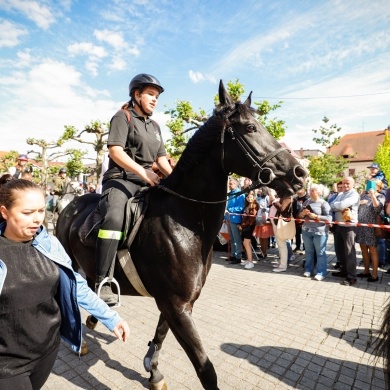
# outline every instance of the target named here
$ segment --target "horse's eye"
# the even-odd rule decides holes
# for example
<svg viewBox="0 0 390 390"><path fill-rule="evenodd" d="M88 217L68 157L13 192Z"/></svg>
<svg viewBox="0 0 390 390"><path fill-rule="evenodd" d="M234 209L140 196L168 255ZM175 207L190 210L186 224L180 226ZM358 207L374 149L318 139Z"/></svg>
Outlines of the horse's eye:
<svg viewBox="0 0 390 390"><path fill-rule="evenodd" d="M252 124L250 124L246 126L246 129L249 133L256 132L256 126Z"/></svg>

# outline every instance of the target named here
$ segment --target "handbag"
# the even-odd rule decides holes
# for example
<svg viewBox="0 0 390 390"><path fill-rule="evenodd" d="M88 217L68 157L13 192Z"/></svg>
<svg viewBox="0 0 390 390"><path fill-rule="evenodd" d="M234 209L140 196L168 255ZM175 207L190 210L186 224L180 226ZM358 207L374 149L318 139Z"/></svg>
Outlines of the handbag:
<svg viewBox="0 0 390 390"><path fill-rule="evenodd" d="M225 245L229 240L229 231L228 226L226 221L225 220L222 224L222 225L218 234L218 238L221 245Z"/></svg>
<svg viewBox="0 0 390 390"><path fill-rule="evenodd" d="M342 211L342 218L344 222L350 222L352 220L352 216L351 209L349 208L347 208Z"/></svg>
<svg viewBox="0 0 390 390"><path fill-rule="evenodd" d="M289 240L294 238L296 234L296 230L295 221L291 218L290 220L286 220L282 218L279 218L276 227L275 235L280 239L283 240Z"/></svg>
<svg viewBox="0 0 390 390"><path fill-rule="evenodd" d="M257 226L261 226L265 224L267 222L268 216L268 211L267 213L266 209L261 209L261 207L258 211L256 218L256 224Z"/></svg>

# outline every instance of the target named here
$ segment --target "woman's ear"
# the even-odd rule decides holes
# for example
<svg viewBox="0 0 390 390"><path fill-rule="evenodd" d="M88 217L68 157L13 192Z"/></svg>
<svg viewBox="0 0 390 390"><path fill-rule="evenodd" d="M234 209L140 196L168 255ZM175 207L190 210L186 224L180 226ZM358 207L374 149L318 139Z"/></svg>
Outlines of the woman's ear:
<svg viewBox="0 0 390 390"><path fill-rule="evenodd" d="M136 89L134 92L134 98L137 99L139 98L141 94L139 89Z"/></svg>
<svg viewBox="0 0 390 390"><path fill-rule="evenodd" d="M6 207L2 205L1 207L0 205L0 213L2 217L6 220L8 215Z"/></svg>

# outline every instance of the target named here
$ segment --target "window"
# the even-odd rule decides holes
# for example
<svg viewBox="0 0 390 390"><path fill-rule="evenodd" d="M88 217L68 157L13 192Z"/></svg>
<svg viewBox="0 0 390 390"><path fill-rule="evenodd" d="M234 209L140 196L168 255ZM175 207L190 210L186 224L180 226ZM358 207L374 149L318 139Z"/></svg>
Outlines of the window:
<svg viewBox="0 0 390 390"><path fill-rule="evenodd" d="M350 169L348 170L349 172L348 176L354 176L355 174L355 169Z"/></svg>

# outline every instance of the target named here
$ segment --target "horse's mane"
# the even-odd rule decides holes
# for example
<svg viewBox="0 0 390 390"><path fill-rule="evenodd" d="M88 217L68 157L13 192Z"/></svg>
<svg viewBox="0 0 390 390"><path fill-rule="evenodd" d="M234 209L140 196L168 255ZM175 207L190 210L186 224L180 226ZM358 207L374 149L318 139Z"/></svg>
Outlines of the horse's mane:
<svg viewBox="0 0 390 390"><path fill-rule="evenodd" d="M240 102L236 102L232 107L227 107L219 104L215 109L212 116L195 132L188 142L179 160L174 169L173 173L164 180L164 184L170 187L175 185L183 174L187 174L202 160L205 155L215 144L220 138L221 132L225 124L226 112L230 112L236 109L240 116L247 118L254 113L254 109Z"/></svg>

